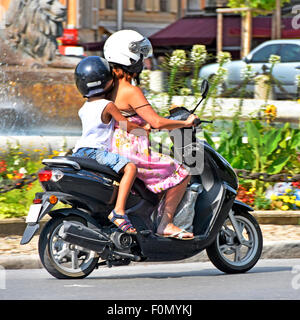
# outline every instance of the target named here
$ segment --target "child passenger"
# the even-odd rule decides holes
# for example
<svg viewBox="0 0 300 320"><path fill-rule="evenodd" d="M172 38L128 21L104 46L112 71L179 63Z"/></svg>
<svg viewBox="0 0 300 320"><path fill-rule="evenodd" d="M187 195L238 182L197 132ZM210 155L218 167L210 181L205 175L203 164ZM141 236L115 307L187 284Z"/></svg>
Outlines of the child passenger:
<svg viewBox="0 0 300 320"><path fill-rule="evenodd" d="M141 127L128 121L120 112L112 102L106 99L106 95L110 92L113 86L113 79L109 65L106 60L97 56L91 56L83 59L77 66L75 72L75 79L77 87L80 92L87 100L81 108L78 113L82 123L82 136L77 142L73 151L73 156L83 157L86 156L95 159L99 164L108 166L118 173L123 173L120 185L115 207L108 217L118 228L127 233L136 235L136 231L125 212L126 201L136 176L137 170L135 164L131 162L126 158L116 153L112 153L108 151L110 147L113 134L115 121L119 122L126 123L128 132Z"/></svg>

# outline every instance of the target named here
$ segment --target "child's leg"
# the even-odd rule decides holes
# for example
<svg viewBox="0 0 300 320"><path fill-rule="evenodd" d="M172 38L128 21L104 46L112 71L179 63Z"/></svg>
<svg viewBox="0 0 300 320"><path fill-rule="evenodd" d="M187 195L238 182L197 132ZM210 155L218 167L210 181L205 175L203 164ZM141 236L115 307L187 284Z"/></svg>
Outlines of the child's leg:
<svg viewBox="0 0 300 320"><path fill-rule="evenodd" d="M133 184L137 173L137 169L134 163L129 163L120 171L122 172L123 171L124 173L119 186L119 190L116 202L115 209L114 209L116 213L120 215L124 215L125 214L125 210L126 202Z"/></svg>
<svg viewBox="0 0 300 320"><path fill-rule="evenodd" d="M136 176L137 170L135 164L131 163L127 158L123 157L118 154L108 152L105 150L97 150L96 160L101 164L106 165L113 169L116 173L123 173L119 186L119 189L115 207L113 211L109 214L108 218L117 226L123 231L128 233L135 234L136 230L132 225L125 213L126 203L128 197L134 181Z"/></svg>
<svg viewBox="0 0 300 320"><path fill-rule="evenodd" d="M108 217L116 226L125 232L131 234L136 234L136 230L131 223L128 218L125 212L126 202L136 176L137 171L136 167L133 163L129 163L119 172L124 173L119 185L119 190L117 198L115 207Z"/></svg>

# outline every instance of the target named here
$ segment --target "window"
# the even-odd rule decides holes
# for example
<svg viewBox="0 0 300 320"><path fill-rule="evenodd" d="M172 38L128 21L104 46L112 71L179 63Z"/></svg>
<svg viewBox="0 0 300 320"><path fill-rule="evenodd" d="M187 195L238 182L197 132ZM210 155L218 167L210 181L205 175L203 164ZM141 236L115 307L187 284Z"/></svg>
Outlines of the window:
<svg viewBox="0 0 300 320"><path fill-rule="evenodd" d="M107 0L105 1L106 9L116 9L116 4L115 2L117 1L113 0Z"/></svg>
<svg viewBox="0 0 300 320"><path fill-rule="evenodd" d="M135 10L138 11L144 11L145 9L145 0L135 0Z"/></svg>
<svg viewBox="0 0 300 320"><path fill-rule="evenodd" d="M202 8L200 8L199 0L188 0L187 5L188 10L191 11L198 11Z"/></svg>
<svg viewBox="0 0 300 320"><path fill-rule="evenodd" d="M80 16L79 17L79 27L82 28L91 29L95 29L95 31L98 27L99 17L99 1L97 0L80 0L79 3Z"/></svg>
<svg viewBox="0 0 300 320"><path fill-rule="evenodd" d="M300 62L300 47L299 45L289 44L282 44L280 50L281 62Z"/></svg>
<svg viewBox="0 0 300 320"><path fill-rule="evenodd" d="M275 54L273 55L278 55L279 49L279 45L275 44L274 45L270 45L266 46L259 50L255 53L254 54L251 60L252 63L265 62L267 63L269 60L270 55Z"/></svg>
<svg viewBox="0 0 300 320"><path fill-rule="evenodd" d="M169 1L167 0L160 0L160 11L163 12L168 12L169 10Z"/></svg>

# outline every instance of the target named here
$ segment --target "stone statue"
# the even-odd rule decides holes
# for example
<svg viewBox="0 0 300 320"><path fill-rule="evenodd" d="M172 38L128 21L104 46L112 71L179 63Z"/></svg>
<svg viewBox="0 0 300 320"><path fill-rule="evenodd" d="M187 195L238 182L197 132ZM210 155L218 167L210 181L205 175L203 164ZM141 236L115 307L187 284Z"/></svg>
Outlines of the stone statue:
<svg viewBox="0 0 300 320"><path fill-rule="evenodd" d="M56 38L61 36L63 32L63 23L66 19L66 7L61 4L58 0L11 0L6 19L6 27L4 31L2 44L0 49L1 53L1 62L10 65L19 65L39 67L56 67L73 68L79 62L79 58L70 58L57 54L57 43Z"/></svg>

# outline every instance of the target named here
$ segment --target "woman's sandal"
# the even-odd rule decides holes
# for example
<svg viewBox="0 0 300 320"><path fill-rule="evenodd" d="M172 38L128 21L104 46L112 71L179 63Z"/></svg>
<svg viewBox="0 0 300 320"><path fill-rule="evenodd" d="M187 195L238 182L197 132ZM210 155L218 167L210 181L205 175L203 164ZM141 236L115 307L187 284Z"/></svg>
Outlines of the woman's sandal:
<svg viewBox="0 0 300 320"><path fill-rule="evenodd" d="M136 230L131 223L127 215L126 214L122 215L117 214L113 209L112 212L109 214L108 219L118 227L119 229L128 234L137 234ZM122 220L124 221L120 223L115 220L119 220L118 219Z"/></svg>

